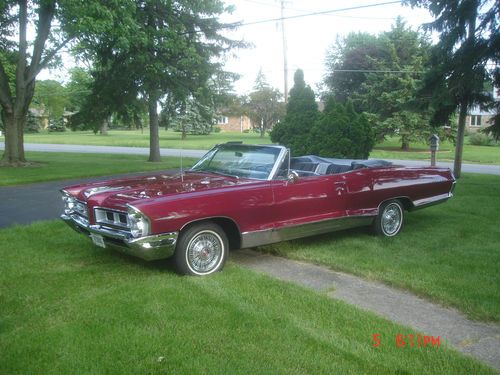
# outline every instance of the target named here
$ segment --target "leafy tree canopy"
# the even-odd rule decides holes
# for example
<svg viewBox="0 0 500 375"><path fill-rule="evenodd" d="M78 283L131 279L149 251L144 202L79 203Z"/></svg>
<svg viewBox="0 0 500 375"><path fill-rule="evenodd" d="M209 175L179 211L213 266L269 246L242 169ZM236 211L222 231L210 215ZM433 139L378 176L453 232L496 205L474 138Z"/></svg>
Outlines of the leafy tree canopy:
<svg viewBox="0 0 500 375"><path fill-rule="evenodd" d="M364 33L350 34L343 40L338 40L335 46L330 50L327 60L328 75L324 81L331 95L342 104L351 99L357 111L366 113L375 131L378 140L382 140L385 136L397 134L401 136L402 148L407 149L411 141L426 138L429 133L429 103L426 97L416 95L424 73L428 66L428 60L430 45L425 36L406 27L402 19L398 18L390 31L382 33L377 36ZM407 121L410 117L413 121Z"/></svg>
<svg viewBox="0 0 500 375"><path fill-rule="evenodd" d="M217 20L222 13L232 10L219 0L198 1L186 0L167 1L163 0L130 1L132 15L127 22L111 32L101 35L97 41L93 38L82 38L80 46L94 62L94 83L92 87L92 105L96 123L113 112L119 112L139 98L147 100L150 126L150 161L159 161L158 115L157 108L160 102L176 106L203 91L210 94L208 99L213 107L219 83L230 78L230 74L223 74L222 64L219 58L231 48L242 45L223 36L220 31L227 26Z"/></svg>
<svg viewBox="0 0 500 375"><path fill-rule="evenodd" d="M77 36L86 35L87 39L97 41L99 35L104 35L115 29L116 24L127 18L126 14L131 14L129 2L115 0L104 2L92 0L83 1L75 0L60 1L56 0L5 0L0 3L0 96L1 114L5 132L5 150L1 163L16 166L25 164L23 132L27 117L28 109L34 94L36 78L40 71L57 63L58 52L64 47L71 46ZM34 30L34 38L30 41L28 29Z"/></svg>
<svg viewBox="0 0 500 375"><path fill-rule="evenodd" d="M249 96L247 104L247 113L251 119L254 127L260 131L261 138L264 136L266 131L269 130L280 120L284 113L284 103L281 102L282 96L281 92L277 89L273 88L268 84L262 71L259 71L254 88L254 90Z"/></svg>
<svg viewBox="0 0 500 375"><path fill-rule="evenodd" d="M435 124L444 124L458 108L459 116L454 171L456 177L460 177L465 127L465 122L468 111L474 104L486 109L495 105L491 93L484 92L484 84L488 81L500 82L500 2L485 0L456 0L452 1L430 0L407 0L406 4L428 8L435 18L433 22L425 25L426 28L440 33L439 41L433 48L431 58L431 68L426 76L424 88L422 94L432 96L432 101L435 108L433 119Z"/></svg>
<svg viewBox="0 0 500 375"><path fill-rule="evenodd" d="M37 82L32 103L32 106L42 111L48 115L49 119L61 118L63 115L66 108L69 104L69 98L65 87L60 82L53 80L43 80Z"/></svg>

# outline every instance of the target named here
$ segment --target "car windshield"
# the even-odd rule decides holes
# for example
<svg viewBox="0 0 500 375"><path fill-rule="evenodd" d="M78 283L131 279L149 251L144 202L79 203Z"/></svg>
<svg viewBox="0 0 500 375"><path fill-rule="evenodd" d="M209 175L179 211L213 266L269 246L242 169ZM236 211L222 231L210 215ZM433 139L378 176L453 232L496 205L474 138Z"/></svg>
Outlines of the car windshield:
<svg viewBox="0 0 500 375"><path fill-rule="evenodd" d="M191 171L199 171L232 176L239 178L247 178L263 180L269 179L280 155L282 149L278 147L266 146L259 146L236 144L224 144L216 147L209 152L191 168Z"/></svg>

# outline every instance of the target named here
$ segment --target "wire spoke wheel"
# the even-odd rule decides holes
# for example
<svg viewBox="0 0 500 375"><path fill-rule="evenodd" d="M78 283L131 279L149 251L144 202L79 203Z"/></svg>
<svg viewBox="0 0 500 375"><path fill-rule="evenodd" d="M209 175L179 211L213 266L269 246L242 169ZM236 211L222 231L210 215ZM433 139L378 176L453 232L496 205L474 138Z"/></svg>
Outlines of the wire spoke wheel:
<svg viewBox="0 0 500 375"><path fill-rule="evenodd" d="M196 272L205 273L211 271L217 264L221 258L223 250L222 240L215 232L205 231L194 237L189 243L186 256L189 264Z"/></svg>
<svg viewBox="0 0 500 375"><path fill-rule="evenodd" d="M207 222L193 225L182 232L180 236L174 256L176 263L177 269L180 273L189 275L204 276L218 271L222 269L227 257L228 247L228 242L226 234L219 226L214 223Z"/></svg>
<svg viewBox="0 0 500 375"><path fill-rule="evenodd" d="M404 211L401 202L397 200L393 200L385 203L380 207L378 215L374 222L375 231L379 234L384 236L391 237L397 235L401 230L403 225L404 217Z"/></svg>
<svg viewBox="0 0 500 375"><path fill-rule="evenodd" d="M401 225L401 221L402 217L401 211L398 205L394 203L387 206L382 216L382 225L385 233L389 235L393 235L398 230Z"/></svg>

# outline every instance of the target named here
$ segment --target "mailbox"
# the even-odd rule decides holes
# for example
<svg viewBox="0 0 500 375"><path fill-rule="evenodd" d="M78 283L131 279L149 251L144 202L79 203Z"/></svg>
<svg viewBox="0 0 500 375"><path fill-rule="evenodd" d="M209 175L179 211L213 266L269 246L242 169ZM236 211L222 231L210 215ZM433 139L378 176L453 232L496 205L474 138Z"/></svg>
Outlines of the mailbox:
<svg viewBox="0 0 500 375"><path fill-rule="evenodd" d="M430 137L430 147L431 151L438 151L439 149L439 136L435 134Z"/></svg>

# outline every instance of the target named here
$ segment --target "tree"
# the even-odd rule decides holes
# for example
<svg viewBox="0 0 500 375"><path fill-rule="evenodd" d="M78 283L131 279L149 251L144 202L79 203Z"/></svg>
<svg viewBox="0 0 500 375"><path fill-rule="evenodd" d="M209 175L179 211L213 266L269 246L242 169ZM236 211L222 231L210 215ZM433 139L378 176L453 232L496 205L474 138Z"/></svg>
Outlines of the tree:
<svg viewBox="0 0 500 375"><path fill-rule="evenodd" d="M283 115L284 111L283 103L281 102L282 96L279 90L269 86L262 71L260 70L257 77L253 92L249 94L249 97L247 105L248 110L247 112L254 125L254 127L258 129L261 137L264 137L266 131L270 130L280 119Z"/></svg>
<svg viewBox="0 0 500 375"><path fill-rule="evenodd" d="M53 80L45 80L41 81L37 81L32 101L32 106L43 111L48 115L49 119L62 118L65 110L69 103L69 99L65 87L60 82Z"/></svg>
<svg viewBox="0 0 500 375"><path fill-rule="evenodd" d="M67 107L68 111L76 112L80 111L91 92L91 86L93 81L93 77L91 75L87 70L80 67L76 67L69 71L70 75L70 79L66 86L66 92L68 100Z"/></svg>
<svg viewBox="0 0 500 375"><path fill-rule="evenodd" d="M459 113L454 168L455 177L460 177L461 169L466 117L470 108L475 105L486 107L493 105L493 99L491 93L484 93L484 83L488 81L500 82L500 56L498 52L500 47L500 32L498 27L500 15L500 2L484 0L457 0L451 1L429 0L407 0L406 3L413 6L426 7L435 17L434 21L424 26L428 29L436 31L440 33L439 41L432 50L431 64L432 68L426 76L424 90L424 94L432 95L433 103L436 108L433 118L433 122L438 125L448 121L451 115L458 109ZM487 63L492 63L495 67L489 71Z"/></svg>
<svg viewBox="0 0 500 375"><path fill-rule="evenodd" d="M222 67L218 58L223 54L239 44L221 35L221 29L230 27L219 22L218 17L229 9L219 0L196 1L188 0L169 1L165 0L136 0L134 7L132 25L125 30L118 29L100 37L97 44L94 38L81 40L83 50L93 50L91 55L95 64L95 81L92 96L100 98L111 105L96 112L103 117L112 110L116 111L140 98L144 98L147 102L149 118L150 140L150 150L149 161L160 161L159 144L159 120L158 107L164 98L168 98L173 103L181 103L203 88L209 89L210 78L220 73Z"/></svg>
<svg viewBox="0 0 500 375"><path fill-rule="evenodd" d="M331 99L327 103L324 111L319 117L312 129L306 145L306 153L314 154L325 157L367 159L374 145L374 135L369 123L365 115L356 113L350 100L344 105L338 103Z"/></svg>
<svg viewBox="0 0 500 375"><path fill-rule="evenodd" d="M305 83L303 70L298 69L294 75L294 85L290 91L284 119L280 123L276 124L271 133L271 141L290 147L292 154L298 155L305 154L307 150L307 141L309 133L319 114L313 90Z"/></svg>
<svg viewBox="0 0 500 375"><path fill-rule="evenodd" d="M214 116L210 108L202 104L192 96L183 102L179 112L171 119L174 130L182 132L182 139L185 139L188 133L193 134L208 134L210 133Z"/></svg>
<svg viewBox="0 0 500 375"><path fill-rule="evenodd" d="M326 58L326 69L327 73L324 82L329 91L327 96L333 96L334 99L340 103L345 103L354 93L359 91L366 80L370 70L378 69L377 61L386 61L390 55L378 37L368 33L364 32L362 33L349 33L345 38L341 39L337 38L335 45L329 48ZM357 110L362 111L366 108L359 107L354 103Z"/></svg>
<svg viewBox="0 0 500 375"><path fill-rule="evenodd" d="M402 19L398 18L390 31L375 36L368 34L350 34L329 51L327 62L328 75L324 81L331 95L341 103L346 103L347 99L351 99L357 111L366 113L375 131L377 140L383 140L386 136L397 134L401 137L401 147L405 150L409 149L410 142L427 138L429 131L429 114L430 110L427 97L417 96L417 90L421 83L422 72L428 68L429 43L423 35L406 27Z"/></svg>
<svg viewBox="0 0 500 375"><path fill-rule="evenodd" d="M89 34L104 33L113 28L113 18L122 18L120 10L123 6L118 7L113 4L104 4L99 1L91 0L83 2L75 0L58 1L54 0L35 0L31 1L23 0L4 0L0 6L0 66L0 94L1 114L5 132L5 149L2 159L2 163L14 166L23 165L26 161L24 151L23 129L26 123L28 109L33 97L36 78L40 71L56 61L57 53L72 41L76 35L85 31ZM28 40L28 27L33 27L35 34L34 40ZM12 74L11 67L15 67L15 74ZM52 26L57 19L57 28Z"/></svg>

